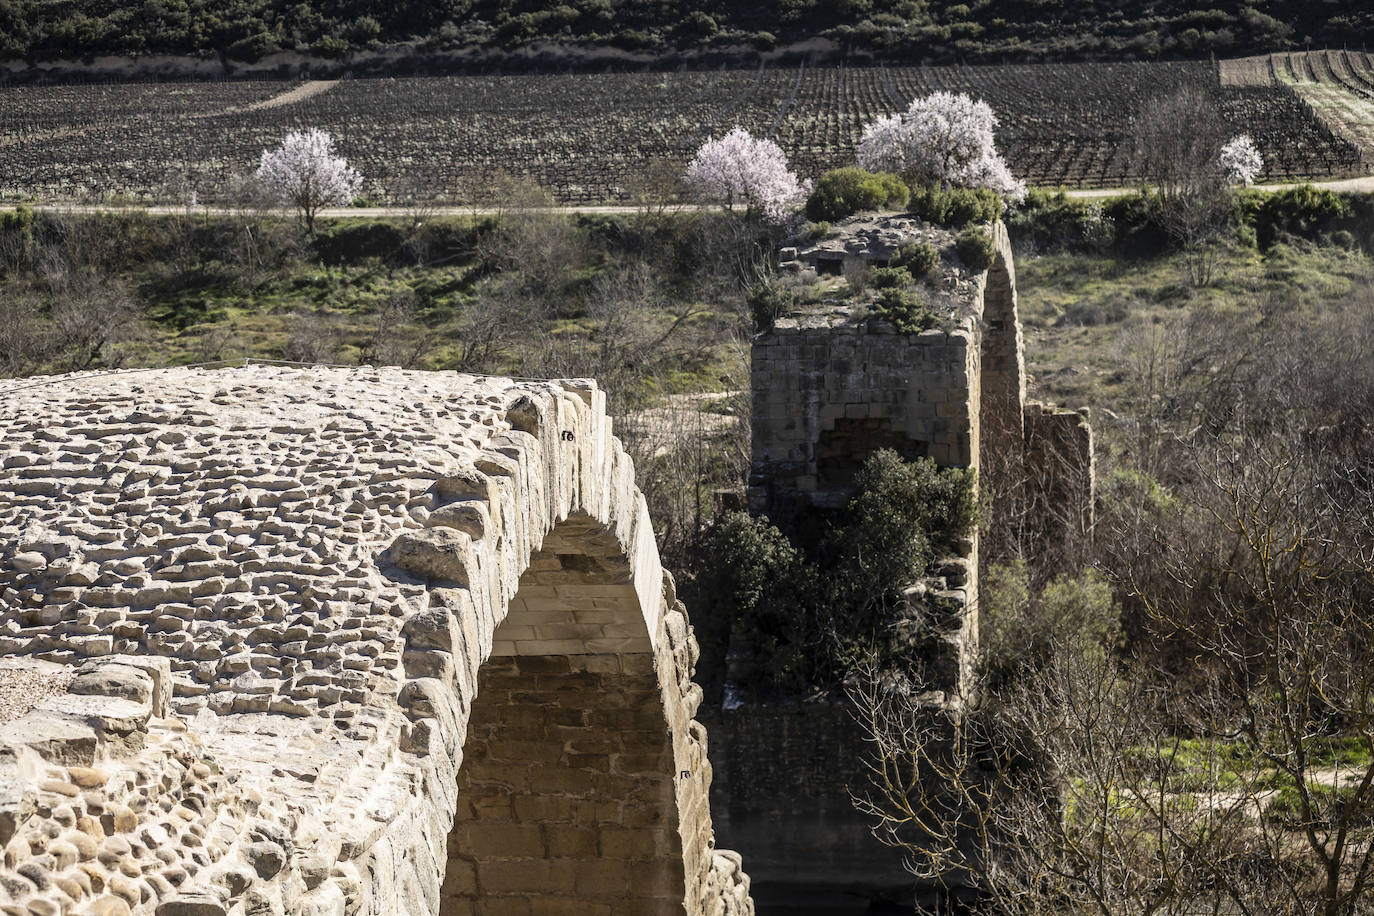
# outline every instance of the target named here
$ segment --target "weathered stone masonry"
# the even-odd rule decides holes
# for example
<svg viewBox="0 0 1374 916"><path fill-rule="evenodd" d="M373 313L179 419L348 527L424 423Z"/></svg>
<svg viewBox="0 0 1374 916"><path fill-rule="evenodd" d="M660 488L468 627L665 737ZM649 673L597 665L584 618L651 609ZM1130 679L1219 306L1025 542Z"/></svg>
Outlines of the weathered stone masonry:
<svg viewBox="0 0 1374 916"><path fill-rule="evenodd" d="M752 913L739 857L713 850L704 732L693 718L701 694L690 679L697 648L670 577L664 574L629 460L612 435L602 395L591 382L524 384L438 372L253 369L86 375L0 382L0 670L80 669L68 692L31 698L37 708L0 726L0 913L205 914Z"/></svg>
<svg viewBox="0 0 1374 916"><path fill-rule="evenodd" d="M995 498L1021 501L1059 519L1074 517L1079 536L1091 528L1092 435L1082 415L1027 401L1022 336L1017 310L1014 261L1007 232L1000 222L993 225L994 261L988 271L952 280L959 311L952 327L908 335L846 307L823 308L786 317L755 339L752 351L752 465L749 494L750 510L760 514L786 507L839 508L852 496L854 475L866 456L877 448L892 448L908 458L929 457L942 466L979 468L980 486ZM971 547L965 597L970 606L976 605L976 547ZM969 639L976 635L976 617L970 616Z"/></svg>
<svg viewBox="0 0 1374 916"><path fill-rule="evenodd" d="M1004 226L992 225L995 255L989 270L971 275L944 262L928 293L944 296L957 312L949 327L908 335L841 302L788 316L755 338L752 350L752 466L749 493L750 511L794 516L798 510L839 508L851 498L855 473L870 452L886 446L908 458L929 457L941 465L978 468L980 489L994 501L994 520L1043 545L1066 545L1089 536L1092 524L1093 472L1091 431L1083 415L1028 402L1013 256ZM721 835L747 855L759 893L789 893L798 906L824 892L910 902L911 882L896 856L864 834L865 823L853 812L845 785L863 780L857 757L862 740L842 709L749 706L713 712L711 726L719 741L711 754L721 777L712 796ZM948 559L917 590L965 611L946 620L937 657L923 659L947 701L966 694L977 648L979 544L971 538L962 557ZM883 261L909 231L940 248L950 248L954 236L907 218L859 221L860 235L850 244L847 223L836 226L835 257ZM794 270L816 255L802 252Z"/></svg>

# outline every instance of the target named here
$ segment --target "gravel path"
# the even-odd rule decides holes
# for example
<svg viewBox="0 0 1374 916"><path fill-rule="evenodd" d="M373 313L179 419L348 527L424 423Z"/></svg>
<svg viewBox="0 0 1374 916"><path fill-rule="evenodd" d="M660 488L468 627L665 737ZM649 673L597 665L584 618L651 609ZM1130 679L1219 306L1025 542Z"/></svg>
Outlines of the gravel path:
<svg viewBox="0 0 1374 916"><path fill-rule="evenodd" d="M371 219L397 217L476 216L494 215L504 212L500 209L445 205L417 209L398 206L373 207L325 208L318 211L317 218L358 218ZM120 206L73 204L39 204L23 204L33 209L61 213L139 212L154 215L186 215L190 213L209 216L245 214L259 214L263 211L228 208L161 205L126 207ZM1350 193L1374 193L1374 176L1320 181L1257 185L1254 190L1271 191L1293 188L1309 184L1317 188ZM537 212L568 212L590 214L630 214L644 211L642 207L627 205L580 205L530 208ZM1066 195L1071 198L1107 198L1128 195L1140 189L1131 188L1085 189L1066 190ZM716 209L708 205L679 204L668 207L668 211L690 211ZM11 211L21 204L0 203L0 213ZM294 215L288 210L281 210L284 216Z"/></svg>
<svg viewBox="0 0 1374 916"><path fill-rule="evenodd" d="M0 666L0 724L20 718L46 698L64 692L74 675L72 670L58 665L11 663Z"/></svg>

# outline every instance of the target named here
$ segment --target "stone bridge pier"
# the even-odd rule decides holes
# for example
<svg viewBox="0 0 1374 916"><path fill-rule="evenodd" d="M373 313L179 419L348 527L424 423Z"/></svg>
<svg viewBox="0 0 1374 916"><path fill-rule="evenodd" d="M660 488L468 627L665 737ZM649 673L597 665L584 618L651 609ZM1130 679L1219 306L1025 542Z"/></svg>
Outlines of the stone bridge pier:
<svg viewBox="0 0 1374 916"><path fill-rule="evenodd" d="M659 559L644 500L605 412L604 395L589 381L528 383L439 372L253 368L214 371L172 370L0 380L0 689L0 773L0 913L188 916L536 914L746 914L754 911L739 856L714 849L705 730L694 719L702 692L690 679L698 650L685 612Z"/></svg>

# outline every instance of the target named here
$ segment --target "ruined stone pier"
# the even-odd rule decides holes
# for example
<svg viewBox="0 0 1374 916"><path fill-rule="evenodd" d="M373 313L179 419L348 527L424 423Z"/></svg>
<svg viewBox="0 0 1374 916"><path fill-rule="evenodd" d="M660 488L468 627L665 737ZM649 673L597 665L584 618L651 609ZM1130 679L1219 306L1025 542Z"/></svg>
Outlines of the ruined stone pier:
<svg viewBox="0 0 1374 916"><path fill-rule="evenodd" d="M942 253L939 266L923 279L922 296L945 318L941 325L919 333L903 333L849 298L816 303L780 319L754 339L752 350L752 460L749 496L750 512L795 520L841 508L854 496L855 474L872 451L888 447L907 459L928 458L945 467L976 467L978 486L990 509L993 536L1022 538L1043 550L1061 550L1090 536L1093 513L1093 445L1085 415L1028 401L1013 252L1003 223L992 223L993 258L986 270L967 270L954 252L955 233L912 218L863 216L835 226L831 236L792 256L788 270L835 274L884 263L903 244L923 241ZM773 705L742 703L711 711L712 757L719 775L713 794L721 835L747 855L760 901L777 901L800 912L861 913L874 898L910 906L914 882L895 853L869 836L869 821L854 810L848 790L866 779L859 759L865 740L843 702ZM983 544L968 538L962 556L941 558L918 600L941 602L940 630L921 658L931 689L951 705L961 703L971 688L977 654L979 571Z"/></svg>

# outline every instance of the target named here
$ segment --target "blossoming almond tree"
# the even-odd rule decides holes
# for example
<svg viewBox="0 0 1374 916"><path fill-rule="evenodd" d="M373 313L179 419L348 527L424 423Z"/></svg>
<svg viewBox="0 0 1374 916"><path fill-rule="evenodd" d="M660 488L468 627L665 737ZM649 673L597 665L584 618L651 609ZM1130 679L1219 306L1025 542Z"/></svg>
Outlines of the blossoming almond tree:
<svg viewBox="0 0 1374 916"><path fill-rule="evenodd" d="M333 137L327 132L312 128L307 130L289 132L276 150L263 152L254 177L282 202L295 207L302 216L308 232L312 233L315 216L321 207L333 204L348 204L356 195L363 181L359 173L349 166L344 158L335 154Z"/></svg>
<svg viewBox="0 0 1374 916"><path fill-rule="evenodd" d="M1240 134L1228 141L1220 150L1219 163L1228 183L1249 186L1253 184L1264 167L1264 160L1255 143L1249 134Z"/></svg>
<svg viewBox="0 0 1374 916"><path fill-rule="evenodd" d="M998 121L987 102L975 101L965 94L939 91L912 101L906 113L881 118L866 127L858 148L857 161L861 167L872 170L897 172L910 183L990 189L1012 200L1024 199L1026 185L1013 176L995 146L993 133Z"/></svg>
<svg viewBox="0 0 1374 916"><path fill-rule="evenodd" d="M736 205L743 205L747 214L774 223L783 223L791 209L802 202L811 189L810 181L800 181L789 168L785 155L775 142L765 139L756 139L741 127L737 126L722 138L709 140L702 144L686 169L685 180L701 199L722 203L732 211Z"/></svg>

